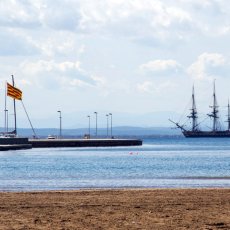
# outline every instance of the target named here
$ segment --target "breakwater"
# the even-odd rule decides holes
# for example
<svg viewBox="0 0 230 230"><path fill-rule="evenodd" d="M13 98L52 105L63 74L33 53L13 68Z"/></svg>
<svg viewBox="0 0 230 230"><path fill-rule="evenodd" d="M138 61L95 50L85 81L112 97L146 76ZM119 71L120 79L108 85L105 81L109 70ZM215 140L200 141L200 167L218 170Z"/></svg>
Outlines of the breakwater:
<svg viewBox="0 0 230 230"><path fill-rule="evenodd" d="M14 150L27 149L31 149L32 147L32 145L28 142L28 138L18 137L12 137L14 138L8 137L4 137L0 138L0 151Z"/></svg>
<svg viewBox="0 0 230 230"><path fill-rule="evenodd" d="M28 142L28 138L24 137L4 137L0 138L0 145L24 145L29 144Z"/></svg>
<svg viewBox="0 0 230 230"><path fill-rule="evenodd" d="M142 145L142 140L138 139L29 139L29 143L31 144L33 148L40 148L59 147L107 147L126 146L138 146Z"/></svg>

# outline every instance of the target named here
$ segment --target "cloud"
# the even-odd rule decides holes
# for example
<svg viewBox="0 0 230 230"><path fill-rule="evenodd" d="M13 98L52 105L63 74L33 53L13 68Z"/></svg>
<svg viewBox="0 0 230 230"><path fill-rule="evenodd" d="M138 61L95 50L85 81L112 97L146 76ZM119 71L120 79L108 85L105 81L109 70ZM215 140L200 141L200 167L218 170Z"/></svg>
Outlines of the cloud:
<svg viewBox="0 0 230 230"><path fill-rule="evenodd" d="M137 85L137 90L142 93L151 93L152 91L153 83L149 81L144 81L146 82L140 83Z"/></svg>
<svg viewBox="0 0 230 230"><path fill-rule="evenodd" d="M215 77L215 73L219 72L215 70L222 70L220 69L225 67L226 61L223 55L218 53L204 53L200 55L196 61L192 64L190 66L187 70L187 73L193 78L199 80L201 80Z"/></svg>
<svg viewBox="0 0 230 230"><path fill-rule="evenodd" d="M29 0L19 1L11 0L6 4L0 3L0 26L10 28L9 32L9 40L13 37L16 32L20 34L21 39L27 40L27 51L23 53L30 55L39 51L42 55L51 57L63 55L74 54L79 47L77 39L91 38L95 36L111 38L124 38L132 41L136 41L144 45L151 45L159 48L172 47L177 47L193 39L195 35L206 33L213 36L222 36L230 33L229 24L228 25L229 17L224 1L187 1L181 0L171 4L167 1L153 0L99 0L95 1L89 0L59 0L55 1L49 0ZM12 40L11 46L24 47ZM205 11L210 12L209 16L203 16ZM4 47L0 47L5 52Z"/></svg>
<svg viewBox="0 0 230 230"><path fill-rule="evenodd" d="M89 0L56 0L55 2L51 0L29 0L23 1L9 0L6 5L1 1L0 14L0 25L13 28L23 28L27 29L42 28L49 28L59 31L71 31L75 33L86 34L99 34L103 36L108 35L124 36L130 38L139 39L148 37L166 41L165 39L173 36L179 39L185 36L189 36L188 32L193 33L195 27L201 33L207 31L211 32L221 26L226 28L229 17L229 8L225 1L219 1L179 0L172 4L165 0L115 0L99 0L95 1ZM210 25L210 20L213 22Z"/></svg>
<svg viewBox="0 0 230 230"><path fill-rule="evenodd" d="M119 1L109 0L99 0L95 1L89 0L79 1L56 0L55 3L50 0L44 1L40 0L32 1L18 1L12 0L5 4L1 3L2 5L0 13L0 25L15 28L50 28L54 30L59 30L70 31L84 34L87 33L107 35L119 34L121 36L136 37L136 38L145 36L156 37L162 37L173 24L174 30L177 28L176 24L180 26L185 23L187 25L191 21L191 17L188 11L179 6L171 6L164 1L154 0L134 0Z"/></svg>
<svg viewBox="0 0 230 230"><path fill-rule="evenodd" d="M170 88L170 90L174 88L175 88L175 84L170 81L167 81L159 83L154 82L150 81L144 81L144 82L137 84L137 90L141 93L148 93L152 94L156 93L159 94L163 94L169 90Z"/></svg>
<svg viewBox="0 0 230 230"><path fill-rule="evenodd" d="M55 0L55 3L51 0L44 2L44 6L42 12L42 21L43 25L47 26L55 30L74 31L80 30L79 29L79 25L81 18L79 11L80 7L79 2L81 1L76 1L70 0L72 1L64 0Z"/></svg>
<svg viewBox="0 0 230 230"><path fill-rule="evenodd" d="M20 34L15 33L13 32L9 32L5 29L2 29L0 33L0 56L31 56L39 54L39 49L26 38Z"/></svg>
<svg viewBox="0 0 230 230"><path fill-rule="evenodd" d="M120 1L108 1L102 0L93 2L85 0L81 5L80 13L81 17L80 26L82 31L95 33L99 33L103 35L114 35L134 39L146 39L146 37L156 38L164 41L170 32L170 27L173 27L173 33L178 32L183 28L189 28L189 24L191 21L191 17L187 11L182 8L168 5L162 1L156 0L150 0L144 1L140 0L132 1L134 0Z"/></svg>
<svg viewBox="0 0 230 230"><path fill-rule="evenodd" d="M177 72L181 69L181 65L174 60L168 59L170 60L158 60L150 61L146 63L141 65L139 68L141 71L146 72L164 73Z"/></svg>
<svg viewBox="0 0 230 230"><path fill-rule="evenodd" d="M33 29L41 26L41 23L39 19L40 18L41 2L39 1L24 1L10 0L6 2L2 1L0 3L0 26L3 27L20 28Z"/></svg>
<svg viewBox="0 0 230 230"><path fill-rule="evenodd" d="M80 61L73 62L69 61L61 62L49 61L39 60L41 61L34 62L24 61L20 66L20 70L22 68L23 76L27 76L27 83L32 81L38 86L43 87L47 87L51 89L57 89L61 87L63 88L80 87L94 87L98 84L99 80L95 79L91 74L84 70L80 66Z"/></svg>

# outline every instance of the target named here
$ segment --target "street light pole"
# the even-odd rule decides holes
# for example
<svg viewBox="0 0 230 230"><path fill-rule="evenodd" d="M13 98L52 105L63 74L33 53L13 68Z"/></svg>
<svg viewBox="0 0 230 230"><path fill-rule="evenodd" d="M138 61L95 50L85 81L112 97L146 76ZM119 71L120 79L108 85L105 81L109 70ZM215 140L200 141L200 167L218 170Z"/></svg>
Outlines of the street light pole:
<svg viewBox="0 0 230 230"><path fill-rule="evenodd" d="M99 113L95 112L94 113L96 117L96 138L97 136L97 114Z"/></svg>
<svg viewBox="0 0 230 230"><path fill-rule="evenodd" d="M62 120L61 111L60 110L56 112L60 113L59 114L60 124L59 135L59 139L63 138L62 137Z"/></svg>
<svg viewBox="0 0 230 230"><path fill-rule="evenodd" d="M108 128L109 125L108 124L109 120L108 122L109 115L107 114L106 113L107 121L107 139L108 137L108 132L109 126Z"/></svg>
<svg viewBox="0 0 230 230"><path fill-rule="evenodd" d="M111 138L113 138L112 131L112 113L109 113L109 114L111 117Z"/></svg>
<svg viewBox="0 0 230 230"><path fill-rule="evenodd" d="M89 121L88 125L88 129L89 137L90 139L90 115L86 116L88 117L88 123Z"/></svg>

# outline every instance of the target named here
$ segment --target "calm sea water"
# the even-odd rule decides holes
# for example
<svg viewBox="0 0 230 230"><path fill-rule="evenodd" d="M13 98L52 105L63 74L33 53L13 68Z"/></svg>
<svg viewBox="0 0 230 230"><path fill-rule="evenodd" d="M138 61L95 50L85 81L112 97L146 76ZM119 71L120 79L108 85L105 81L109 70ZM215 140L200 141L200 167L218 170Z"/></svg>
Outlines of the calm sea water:
<svg viewBox="0 0 230 230"><path fill-rule="evenodd" d="M181 137L157 137L149 139L144 139L143 146L137 147L84 148L65 148L37 149L0 152L0 191L21 191L44 190L68 190L84 188L112 188L135 187L169 188L206 187L230 187L230 139L188 139Z"/></svg>

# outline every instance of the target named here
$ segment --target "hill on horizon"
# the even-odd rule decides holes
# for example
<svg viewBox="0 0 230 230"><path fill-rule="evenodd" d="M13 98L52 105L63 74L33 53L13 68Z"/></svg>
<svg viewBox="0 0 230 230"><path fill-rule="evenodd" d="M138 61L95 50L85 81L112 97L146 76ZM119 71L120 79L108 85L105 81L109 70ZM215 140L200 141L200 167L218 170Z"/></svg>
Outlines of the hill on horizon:
<svg viewBox="0 0 230 230"><path fill-rule="evenodd" d="M142 127L124 126L120 126L118 127L113 127L112 131L112 135L115 136L148 136L155 135L153 136L160 135L181 135L181 134L180 130L167 127ZM62 135L65 137L82 137L86 134L88 134L88 128L79 128L75 129L62 129ZM35 129L35 131L38 137L46 137L49 135L53 135L58 136L60 130L57 128L37 128L39 129ZM32 129L26 128L19 128L18 131L18 135L32 137L33 133ZM107 135L107 129L105 128L98 128L97 133L98 133L98 137L106 137ZM95 136L95 128L91 128L90 133L91 131L91 136ZM109 127L108 131L108 135L111 136L111 130ZM2 127L1 129L2 133L4 130Z"/></svg>

